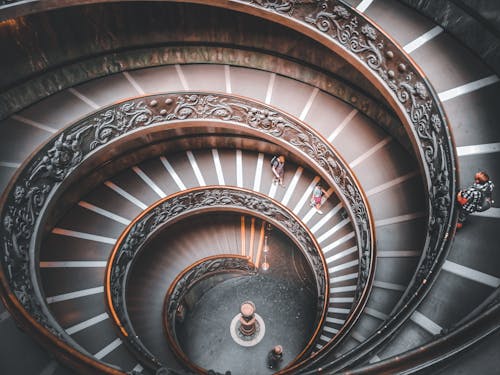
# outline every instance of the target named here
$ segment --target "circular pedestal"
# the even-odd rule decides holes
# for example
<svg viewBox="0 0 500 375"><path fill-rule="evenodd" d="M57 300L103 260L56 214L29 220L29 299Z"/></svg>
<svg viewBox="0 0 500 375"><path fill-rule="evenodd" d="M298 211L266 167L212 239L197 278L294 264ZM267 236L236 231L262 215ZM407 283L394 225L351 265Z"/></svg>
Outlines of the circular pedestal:
<svg viewBox="0 0 500 375"><path fill-rule="evenodd" d="M255 322L255 330L253 334L249 335L245 335L241 333L240 329L241 325L240 320L243 314L239 313L232 320L230 326L230 333L233 340L238 344L245 347L249 347L257 345L261 341L265 334L265 324L262 318L256 313L254 314Z"/></svg>

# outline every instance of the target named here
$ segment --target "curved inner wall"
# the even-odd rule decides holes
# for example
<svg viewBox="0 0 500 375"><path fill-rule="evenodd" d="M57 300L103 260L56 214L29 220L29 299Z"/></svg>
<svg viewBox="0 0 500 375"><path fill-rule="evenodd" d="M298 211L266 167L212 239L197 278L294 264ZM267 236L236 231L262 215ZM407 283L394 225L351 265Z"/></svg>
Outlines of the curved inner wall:
<svg viewBox="0 0 500 375"><path fill-rule="evenodd" d="M233 65L248 65L273 72L285 67L279 60L279 56L309 65L340 78L382 103L384 101L375 88L345 61L318 43L292 30L268 21L237 12L201 5L161 2L133 2L97 4L70 7L24 16L14 23L5 22L0 29L0 46L4 51L8 51L1 63L10 73L0 78L0 87L7 94L18 85L23 85L33 91L22 95L26 102L17 104L24 106L67 87L112 73L151 66L180 63L188 61L197 62L227 63ZM1 113L9 111L12 105L4 94ZM221 47L243 49L247 53L225 52ZM275 59L264 59L255 53L260 51L272 55ZM43 36L31 31L43 28ZM346 97L347 102L355 98Z"/></svg>
<svg viewBox="0 0 500 375"><path fill-rule="evenodd" d="M289 240L278 231L273 230L268 233L269 253L265 255L269 268L264 272L260 266L255 275L242 276L234 275L224 280L217 280L216 276L200 281L200 284L211 284L205 288L200 286L204 293L185 296L185 318L176 324L176 334L180 346L189 359L202 368L222 370L229 369L235 374L253 373L258 374L273 372L266 368L265 358L270 347L280 343L287 348L287 355L283 367L303 350L315 329L316 307L316 293L311 270L302 255ZM188 221L181 221L164 230L148 245L134 265L128 282L127 305L136 333L160 360L167 361L168 344L161 328L163 299L170 284L177 275L176 271L190 266L190 259L201 259L205 255L214 254L214 249L221 254L243 253L241 235L241 215L215 213L192 218ZM255 303L257 312L264 322L263 337L257 346L247 347L240 346L232 337L230 328L232 319L239 313L240 305L248 299ZM252 252L258 252L258 241L250 245L252 220L247 216L247 246L253 246ZM259 219L255 224L255 228L260 229L261 223ZM256 358L262 359L257 366Z"/></svg>

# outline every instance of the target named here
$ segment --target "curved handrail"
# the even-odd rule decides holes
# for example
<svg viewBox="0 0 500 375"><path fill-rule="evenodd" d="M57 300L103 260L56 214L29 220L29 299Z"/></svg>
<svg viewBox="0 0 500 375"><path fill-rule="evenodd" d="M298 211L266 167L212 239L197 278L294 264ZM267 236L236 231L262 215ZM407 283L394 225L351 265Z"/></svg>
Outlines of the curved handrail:
<svg viewBox="0 0 500 375"><path fill-rule="evenodd" d="M6 298L12 300L13 313L22 305L20 314L32 317L42 335L51 342L57 342L69 353L71 345L79 347L64 331L51 315L39 287L36 261L41 239L41 229L47 217L52 198L59 196L82 168L102 163L102 156L109 145L132 137L145 131L160 131L168 127L196 124L221 124L242 134L249 133L272 141L294 152L305 163L312 165L330 185L335 186L350 218L355 230L361 260L357 291L358 302L351 316L359 316L371 286L375 261L373 220L369 211L367 201L356 179L351 173L347 165L327 141L300 121L262 103L232 95L199 93L172 93L128 100L109 107L83 119L56 135L21 166L2 197L2 226L0 230L2 241L0 278ZM82 357L78 360L89 360L90 354L80 349Z"/></svg>
<svg viewBox="0 0 500 375"><path fill-rule="evenodd" d="M299 0L212 0L209 5L236 10L277 22L309 36L342 56L370 80L384 96L400 118L413 143L414 149L419 158L420 166L425 177L424 182L428 196L427 208L428 220L424 251L417 270L399 304L397 311L378 332L356 348L356 352L368 352L379 343L388 338L411 314L433 284L450 247L456 220L456 211L453 204L458 180L455 150L447 120L438 96L423 73L403 49L366 17L340 0L321 1ZM13 16L81 3L77 0L62 3L58 0L47 0L43 3L33 0L29 7L21 5L12 8ZM201 0L176 0L180 2L208 4ZM99 3L111 0L90 0L85 2ZM356 355L352 352L352 361Z"/></svg>
<svg viewBox="0 0 500 375"><path fill-rule="evenodd" d="M115 323L132 348L146 360L143 364L151 368L157 369L168 364L161 363L142 343L135 333L127 311L125 294L128 276L138 253L143 249L145 244L159 232L171 223L202 212L219 211L233 211L252 215L267 221L285 233L297 246L304 255L316 276L316 285L318 298L316 323L317 327L308 344L299 357L312 346L321 328L327 312L329 289L328 273L325 259L318 243L307 227L286 207L262 194L245 189L233 187L205 186L175 193L151 205L129 224L117 241L109 258L106 271L105 290L108 308Z"/></svg>
<svg viewBox="0 0 500 375"><path fill-rule="evenodd" d="M444 113L436 95L424 76L408 57L386 36L365 18L339 1L324 2L324 8L317 8L315 2L299 1L257 0L250 5L235 1L213 1L214 4L257 14L284 23L289 22L290 27L301 30L318 39L343 55L366 73L369 78L375 82L394 106L409 131L414 137L416 149L420 155L429 197L428 207L429 222L424 254L418 270L402 300L399 312L390 319L376 338L372 337L363 347L366 352L378 342L390 335L409 315L428 290L450 245L449 238L453 232L454 216L453 199L458 179L455 164L454 149Z"/></svg>
<svg viewBox="0 0 500 375"><path fill-rule="evenodd" d="M365 16L340 1L317 2L285 0L252 0L246 9L239 1L237 6L226 5L213 1L216 5L244 11L280 23L308 35L341 55L369 79L382 93L399 116L411 139L422 170L425 177L424 181L428 194L428 226L423 255L417 269L398 306L397 312L389 318L379 330L356 348L322 368L334 368L351 364L371 351L375 346L388 339L393 332L406 321L433 284L450 247L456 221L456 212L454 201L458 178L456 166L456 153L447 119L437 94L419 68L404 50ZM322 351L312 365L318 364L327 351Z"/></svg>
<svg viewBox="0 0 500 375"><path fill-rule="evenodd" d="M191 362L180 347L176 336L175 327L176 313L178 308L184 297L194 285L205 278L216 274L225 273L251 274L255 273L255 265L245 256L230 254L223 254L202 259L183 270L175 279L171 284L167 292L164 303L163 316L164 327L170 346L178 357L189 367L193 368L196 372L204 372L203 369Z"/></svg>

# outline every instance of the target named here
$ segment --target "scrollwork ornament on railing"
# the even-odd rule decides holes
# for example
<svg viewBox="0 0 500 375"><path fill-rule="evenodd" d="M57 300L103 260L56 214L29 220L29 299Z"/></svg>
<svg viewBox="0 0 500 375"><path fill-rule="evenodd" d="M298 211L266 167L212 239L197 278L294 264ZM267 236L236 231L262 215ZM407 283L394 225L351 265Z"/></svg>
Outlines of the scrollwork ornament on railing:
<svg viewBox="0 0 500 375"><path fill-rule="evenodd" d="M131 228L116 253L116 259L113 263L112 272L110 283L113 299L119 307L122 293L124 277L128 265L133 259L152 233L159 228L174 218L197 210L216 207L245 209L249 212L259 212L272 222L276 223L289 233L293 233L293 237L304 252L311 264L317 277L318 289L323 291L326 283L323 261L310 236L301 224L297 221L281 207L277 206L267 199L244 191L220 188L216 189L195 190L186 194L180 194L163 202L147 213L136 223ZM318 293L319 297L324 293Z"/></svg>
<svg viewBox="0 0 500 375"><path fill-rule="evenodd" d="M307 22L314 25L321 31L328 34L333 38L346 47L352 52L360 55L370 68L375 70L380 68L382 63L382 58L381 51L384 45L381 41L377 42L377 34L374 28L370 25L365 23L360 28L358 18L352 15L344 6L338 5L333 6L333 8L330 12L329 2L324 1L319 5L320 9L314 14L310 14L303 19Z"/></svg>
<svg viewBox="0 0 500 375"><path fill-rule="evenodd" d="M300 3L308 0L253 0L253 2L258 4L263 7L267 9L273 10L279 13L287 14L291 16L293 13L294 8L296 3Z"/></svg>
<svg viewBox="0 0 500 375"><path fill-rule="evenodd" d="M83 129L92 129L94 133L94 137L90 144L90 148L92 149L105 144L114 138L140 126L147 126L164 119L161 115L155 115L150 107L146 105L142 100L138 102L127 102L117 108L113 108L106 111L90 121Z"/></svg>
<svg viewBox="0 0 500 375"><path fill-rule="evenodd" d="M179 96L176 101L176 105L171 113L167 114L164 118L168 121L175 120L185 120L191 118L203 118L218 119L224 121L233 121L240 122L242 119L231 105L227 103L227 99L212 95L203 95L189 94L191 95ZM172 104L174 100L168 100L167 98L166 104Z"/></svg>
<svg viewBox="0 0 500 375"><path fill-rule="evenodd" d="M47 202L47 198L72 171L79 166L85 156L98 146L102 146L114 138L132 129L142 126L146 126L161 119L161 116L153 116L151 111L142 101L128 102L108 110L72 127L58 136L40 151L22 172L10 194L3 210L2 240L4 245L3 268L9 280L11 288L20 302L35 319L54 334L60 334L47 320L40 307L43 302L36 299L29 270L29 252L32 235L36 232L36 222L43 208Z"/></svg>
<svg viewBox="0 0 500 375"><path fill-rule="evenodd" d="M174 340L176 340L175 329L175 321L177 309L186 293L198 282L207 276L219 273L240 272L251 275L256 273L255 266L246 258L230 256L211 258L205 261L201 261L193 267L190 268L177 279L170 294L166 298L166 312L165 320L172 335Z"/></svg>

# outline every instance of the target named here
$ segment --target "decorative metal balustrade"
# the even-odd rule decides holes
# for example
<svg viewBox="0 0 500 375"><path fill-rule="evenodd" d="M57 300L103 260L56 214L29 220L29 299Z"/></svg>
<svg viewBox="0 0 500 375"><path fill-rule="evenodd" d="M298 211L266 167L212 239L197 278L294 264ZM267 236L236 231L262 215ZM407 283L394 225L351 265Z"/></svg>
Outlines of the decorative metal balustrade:
<svg viewBox="0 0 500 375"><path fill-rule="evenodd" d="M356 180L345 163L328 142L301 122L270 107L257 102L230 95L198 93L173 93L134 99L109 107L90 116L69 127L52 139L24 164L8 188L2 203L2 227L0 231L3 243L1 258L2 266L0 274L5 296L8 296L8 305L22 315L43 335L53 341L75 344L54 319L47 307L38 283L36 259L45 221L50 215L51 198L61 195L68 184L88 162L96 167L96 160L106 153L107 147L126 138L138 137L146 130L151 132L185 126L220 127L234 131L241 135L245 134L270 140L293 152L295 156L316 170L331 185L335 187L355 229L360 261L360 267L355 302L356 306L352 313L353 321L359 316L369 291L375 263L372 220L368 210L366 200Z"/></svg>
<svg viewBox="0 0 500 375"><path fill-rule="evenodd" d="M406 320L430 288L451 244L455 217L453 204L458 179L453 144L446 119L437 95L421 72L400 47L366 18L340 1L286 0L225 1L212 0L211 4L249 13L280 23L305 34L322 43L346 59L369 79L383 94L401 119L419 157L428 195L428 228L423 255L418 268L396 312L376 333L351 352L330 364L328 368L339 368L354 362L385 340ZM192 118L231 121L235 107L219 101L222 97L186 97L177 103L177 111L171 111L168 106L172 105L161 100L137 103L127 103L120 111L110 110L81 133L62 134L58 142L45 148L45 161L41 159L27 166L21 175L25 182L11 187L2 211L4 243L2 257L3 272L7 277L5 283L29 313L46 328L57 334L60 329L54 329L44 305L35 289L29 272L31 256L36 244L32 234L49 195L53 194L55 185L80 163L83 153L79 144L82 138L88 138L87 130L91 129L95 134L94 147L97 149L130 127L154 125L157 121L180 121ZM289 143L320 165L329 177L338 183L339 190L344 194L342 171L327 158L322 157L323 148L307 135L301 134ZM363 212L356 213L356 199L348 198L351 216L355 219L356 229L363 253L361 258L365 260L361 279L367 281L370 277L363 270L370 270L369 264L373 264L373 254L366 250L373 247L371 236L363 240L363 234L371 234L371 224L368 216ZM291 129L276 120L274 113L257 110L253 115L249 110L244 118L249 120L246 125L278 140ZM319 363L322 357L321 353L314 362ZM133 126L126 125L133 118ZM39 183L41 177L48 183ZM57 2L50 2L53 8ZM349 181L348 186L356 185ZM358 219L366 216L367 220Z"/></svg>
<svg viewBox="0 0 500 375"><path fill-rule="evenodd" d="M428 194L428 227L424 250L419 266L396 311L377 332L352 351L329 364L326 368L340 369L368 354L378 345L389 337L411 314L430 288L451 245L451 240L456 220L454 201L458 178L455 150L446 118L437 94L420 70L403 49L382 32L367 18L341 1L332 1L256 0L247 2L249 6L246 11L264 18L276 21L310 36L341 55L367 77L387 99L402 121L412 142L421 166ZM323 351L311 365L311 369L320 362L327 351Z"/></svg>
<svg viewBox="0 0 500 375"><path fill-rule="evenodd" d="M171 285L165 298L164 309L164 324L170 348L183 360L187 367L190 367L199 372L204 371L194 364L184 353L180 347L176 333L176 322L178 309L182 304L184 298L196 284L205 279L215 275L226 274L251 275L256 273L255 265L251 263L248 257L231 254L227 254L206 258L199 261L181 272Z"/></svg>
<svg viewBox="0 0 500 375"><path fill-rule="evenodd" d="M194 215L211 211L233 211L257 216L283 231L297 246L307 260L316 278L317 307L316 330L307 347L312 346L318 333L321 329L328 305L329 287L327 266L321 250L314 237L303 223L289 210L280 204L261 194L239 188L214 186L190 189L165 198L151 206L129 225L116 244L108 261L105 286L108 307L115 322L136 353L144 360L143 364L155 370L168 364L162 363L145 347L136 334L127 312L125 293L127 289L127 277L139 252L143 249L144 244L172 222ZM175 304L184 292L182 281L177 287L166 312L169 323L175 311ZM189 273L190 277L201 277L200 272L204 270L208 272L212 269L200 266L195 268L199 273ZM215 263L220 267L234 263ZM247 261L244 270L251 272ZM186 356L181 356L188 363Z"/></svg>
<svg viewBox="0 0 500 375"><path fill-rule="evenodd" d="M397 312L386 321L383 327L354 350L329 364L327 368L341 368L365 355L387 338L405 321L430 288L435 276L451 245L450 232L454 232L454 199L458 179L455 163L456 158L453 144L445 115L437 95L427 80L405 52L365 17L339 1L286 1L258 0L250 4L281 16L277 21L306 33L344 56L373 82L393 105L402 122L406 127L421 165L428 194L428 227L424 251L417 270L400 303ZM319 363L322 357L320 354L314 362Z"/></svg>
<svg viewBox="0 0 500 375"><path fill-rule="evenodd" d="M251 275L256 273L255 265L245 256L230 254L219 255L203 259L197 262L181 272L172 283L165 298L164 319L167 334L172 347L175 346L175 350L180 352L175 326L177 317L177 312L182 303L184 298L195 285L204 279L211 276L223 273L230 273Z"/></svg>

